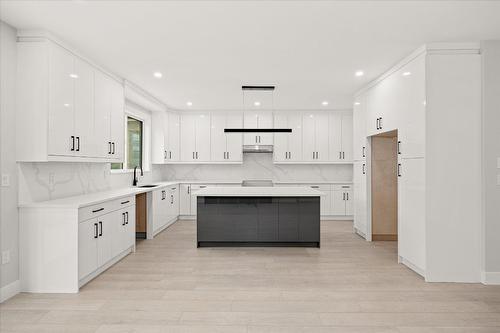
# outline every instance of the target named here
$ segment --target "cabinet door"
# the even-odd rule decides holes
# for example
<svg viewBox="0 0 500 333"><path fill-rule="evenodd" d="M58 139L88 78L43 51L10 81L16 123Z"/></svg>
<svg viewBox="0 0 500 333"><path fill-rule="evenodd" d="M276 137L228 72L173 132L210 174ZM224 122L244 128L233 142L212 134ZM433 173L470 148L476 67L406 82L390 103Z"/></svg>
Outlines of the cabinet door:
<svg viewBox="0 0 500 333"><path fill-rule="evenodd" d="M159 230L162 226L166 224L168 218L167 214L168 214L168 199L169 199L167 194L166 189L160 189L152 192L152 205L153 231Z"/></svg>
<svg viewBox="0 0 500 333"><path fill-rule="evenodd" d="M110 118L111 122L110 133L110 140L112 143L112 152L111 157L116 160L123 161L124 151L124 138L125 134L124 127L124 93L122 85L112 80L111 83L111 113Z"/></svg>
<svg viewBox="0 0 500 333"><path fill-rule="evenodd" d="M366 98L364 94L359 96L355 100L353 110L353 160L358 161L366 159Z"/></svg>
<svg viewBox="0 0 500 333"><path fill-rule="evenodd" d="M151 160L153 164L163 164L166 160L166 145L168 141L167 133L168 133L166 126L167 124L167 114L163 112L152 112L151 133Z"/></svg>
<svg viewBox="0 0 500 333"><path fill-rule="evenodd" d="M178 114L170 113L168 115L168 142L167 151L168 155L167 157L169 161L180 161L180 118Z"/></svg>
<svg viewBox="0 0 500 333"><path fill-rule="evenodd" d="M317 113L315 116L315 124L316 132L315 130L316 142L316 147L317 157L315 161L329 161L329 118L327 113Z"/></svg>
<svg viewBox="0 0 500 333"><path fill-rule="evenodd" d="M234 162L241 161L243 160L242 151L243 136L242 133L226 133L226 147L228 154L227 160ZM243 124L243 115L240 113L231 113L226 115L226 124L227 128L242 128Z"/></svg>
<svg viewBox="0 0 500 333"><path fill-rule="evenodd" d="M342 134L341 139L342 161L353 161L353 118L352 114L343 114L342 117Z"/></svg>
<svg viewBox="0 0 500 333"><path fill-rule="evenodd" d="M273 157L276 162L288 161L288 157L289 145L288 145L290 133L274 133L274 148ZM274 124L275 128L288 128L288 118L286 114L280 113L276 113L274 116Z"/></svg>
<svg viewBox="0 0 500 333"><path fill-rule="evenodd" d="M190 215L196 215L197 213L197 199L196 195L197 191L203 188L205 188L209 185L199 184L193 185L192 183L191 188L191 197L190 201L191 205L190 210Z"/></svg>
<svg viewBox="0 0 500 333"><path fill-rule="evenodd" d="M174 186L176 187L171 188L171 193L173 197L172 208L172 214L174 218L177 218L179 214L179 208L180 210L179 203L179 192L180 194L179 186Z"/></svg>
<svg viewBox="0 0 500 333"><path fill-rule="evenodd" d="M292 129L292 133L288 133L288 146L289 156L288 161L302 161L302 119L301 115L297 113L298 114L292 114L288 115L288 127Z"/></svg>
<svg viewBox="0 0 500 333"><path fill-rule="evenodd" d="M366 166L365 161L354 162L353 182L354 184L354 195L353 193L354 201L354 206L353 210L354 218L354 227L366 236L367 230L367 207L366 172Z"/></svg>
<svg viewBox="0 0 500 333"><path fill-rule="evenodd" d="M111 222L113 226L111 241L111 257L114 257L121 253L125 248L125 243L127 242L126 237L126 209L122 209L109 214L114 216Z"/></svg>
<svg viewBox="0 0 500 333"><path fill-rule="evenodd" d="M94 96L94 127L93 142L94 148L98 157L107 158L111 158L111 143L110 139L111 117L112 100L111 97L112 92L111 85L112 84L111 79L100 71L94 71L94 83L95 87Z"/></svg>
<svg viewBox="0 0 500 333"><path fill-rule="evenodd" d="M180 134L181 156L181 161L195 161L196 141L196 116L191 114L184 114L180 116Z"/></svg>
<svg viewBox="0 0 500 333"><path fill-rule="evenodd" d="M302 156L304 161L315 161L316 143L316 138L315 117L314 113L307 113L302 116L303 137L302 144L303 148L303 152Z"/></svg>
<svg viewBox="0 0 500 333"><path fill-rule="evenodd" d="M257 112L244 111L244 127L245 129L254 128L258 128L258 118L259 116ZM258 144L258 134L256 133L244 133L244 145L254 145Z"/></svg>
<svg viewBox="0 0 500 333"><path fill-rule="evenodd" d="M94 70L89 64L82 60L75 58L75 72L78 77L75 81L75 96L74 121L75 125L74 134L76 136L75 151L75 155L89 157L97 157L97 153L94 149L92 142L94 119Z"/></svg>
<svg viewBox="0 0 500 333"><path fill-rule="evenodd" d="M180 184L179 189L180 187L179 200L179 215L191 215L191 185L189 184Z"/></svg>
<svg viewBox="0 0 500 333"><path fill-rule="evenodd" d="M49 115L48 123L49 127L48 134L48 155L70 156L74 155L75 151L74 132L74 92L75 82L78 78L75 72L74 65L74 56L62 48L52 44L51 50L49 80L49 90L50 94L49 101Z"/></svg>
<svg viewBox="0 0 500 333"><path fill-rule="evenodd" d="M204 113L196 116L196 122L196 152L195 156L197 161L201 162L210 161L211 154L210 151L210 113Z"/></svg>
<svg viewBox="0 0 500 333"><path fill-rule="evenodd" d="M129 207L125 209L126 217L126 222L123 241L124 240L123 250L129 248L135 244L136 234L135 228L136 226L136 220L135 205Z"/></svg>
<svg viewBox="0 0 500 333"><path fill-rule="evenodd" d="M352 190L348 190L346 191L345 192L345 215L349 215L347 216L353 215L354 203L353 191Z"/></svg>
<svg viewBox="0 0 500 333"><path fill-rule="evenodd" d="M97 219L99 236L98 239L98 265L99 267L103 265L109 261L112 257L112 239L114 232L114 221L118 219L117 211L113 213L105 214Z"/></svg>
<svg viewBox="0 0 500 333"><path fill-rule="evenodd" d="M261 129L268 129L273 128L273 116L272 112L268 111L267 112L263 111L258 113L258 128ZM273 145L273 133L257 133L259 138L257 139L259 140L258 144L263 145Z"/></svg>
<svg viewBox="0 0 500 333"><path fill-rule="evenodd" d="M342 190L335 190L333 191L332 192L332 215L339 215L341 216L346 215L346 199L345 192Z"/></svg>
<svg viewBox="0 0 500 333"><path fill-rule="evenodd" d="M223 162L227 160L226 134L224 133L224 129L226 126L226 115L221 113L213 113L211 116L211 161L216 161Z"/></svg>
<svg viewBox="0 0 500 333"><path fill-rule="evenodd" d="M96 219L92 219L79 223L78 228L78 275L79 279L83 278L97 269L98 265L97 259L98 239L98 225Z"/></svg>
<svg viewBox="0 0 500 333"><path fill-rule="evenodd" d="M425 159L421 158L413 159L402 159L400 172L401 176L398 179L398 233L399 255L407 260L420 269L425 270L426 266L425 237Z"/></svg>
<svg viewBox="0 0 500 333"><path fill-rule="evenodd" d="M310 187L319 191L323 193L325 195L320 196L320 215L324 216L331 215L332 215L331 207L332 195L331 186L329 185L311 185Z"/></svg>
<svg viewBox="0 0 500 333"><path fill-rule="evenodd" d="M329 160L334 161L339 161L343 160L342 155L342 112L330 112L329 123Z"/></svg>

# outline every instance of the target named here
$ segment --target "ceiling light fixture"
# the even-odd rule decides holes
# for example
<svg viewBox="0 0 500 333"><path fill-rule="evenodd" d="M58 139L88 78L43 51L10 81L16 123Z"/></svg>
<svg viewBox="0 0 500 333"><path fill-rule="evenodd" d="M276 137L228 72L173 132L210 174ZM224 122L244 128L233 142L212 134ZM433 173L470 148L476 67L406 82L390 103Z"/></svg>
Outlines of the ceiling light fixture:
<svg viewBox="0 0 500 333"><path fill-rule="evenodd" d="M411 75L411 72L403 72L402 74L403 76L407 76Z"/></svg>
<svg viewBox="0 0 500 333"><path fill-rule="evenodd" d="M193 103L189 101L185 104L188 106L192 106L193 104Z"/></svg>
<svg viewBox="0 0 500 333"><path fill-rule="evenodd" d="M364 72L361 70L359 70L355 72L355 76L358 77L360 77L364 75Z"/></svg>
<svg viewBox="0 0 500 333"><path fill-rule="evenodd" d="M258 101L255 101L254 104L254 106L258 106L257 107L261 105L262 104Z"/></svg>
<svg viewBox="0 0 500 333"><path fill-rule="evenodd" d="M358 102L355 102L354 105L360 105L362 103Z"/></svg>
<svg viewBox="0 0 500 333"><path fill-rule="evenodd" d="M160 72L155 72L154 71L153 76L157 78L162 78L162 73Z"/></svg>
<svg viewBox="0 0 500 333"><path fill-rule="evenodd" d="M330 103L327 101L323 101L322 104L324 106L326 106Z"/></svg>

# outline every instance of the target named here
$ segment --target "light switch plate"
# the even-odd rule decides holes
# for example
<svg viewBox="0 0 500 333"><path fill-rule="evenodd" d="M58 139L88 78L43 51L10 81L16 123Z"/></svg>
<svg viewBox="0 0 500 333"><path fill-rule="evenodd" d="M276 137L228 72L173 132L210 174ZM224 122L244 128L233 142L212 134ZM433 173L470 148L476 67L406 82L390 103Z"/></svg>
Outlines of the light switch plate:
<svg viewBox="0 0 500 333"><path fill-rule="evenodd" d="M10 185L10 175L8 174L2 174L1 177L1 186L4 187L9 187Z"/></svg>

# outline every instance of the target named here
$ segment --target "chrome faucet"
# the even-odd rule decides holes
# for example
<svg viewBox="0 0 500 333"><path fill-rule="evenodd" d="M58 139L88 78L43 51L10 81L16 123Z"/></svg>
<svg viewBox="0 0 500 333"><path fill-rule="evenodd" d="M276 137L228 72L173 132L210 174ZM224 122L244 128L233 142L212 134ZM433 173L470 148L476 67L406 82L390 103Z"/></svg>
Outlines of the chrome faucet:
<svg viewBox="0 0 500 333"><path fill-rule="evenodd" d="M134 169L134 175L133 182L133 186L137 186L138 182L137 176L136 173L137 168L139 167L141 172L141 176L145 175L143 173L143 171L142 166L135 166Z"/></svg>

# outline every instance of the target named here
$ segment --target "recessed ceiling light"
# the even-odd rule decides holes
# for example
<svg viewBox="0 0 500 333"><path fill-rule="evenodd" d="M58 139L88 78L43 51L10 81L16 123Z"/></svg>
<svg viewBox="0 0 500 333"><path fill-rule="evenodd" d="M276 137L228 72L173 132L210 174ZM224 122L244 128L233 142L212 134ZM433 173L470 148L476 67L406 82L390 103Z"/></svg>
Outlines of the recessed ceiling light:
<svg viewBox="0 0 500 333"><path fill-rule="evenodd" d="M63 104L64 107L68 107L71 105L68 103Z"/></svg>
<svg viewBox="0 0 500 333"><path fill-rule="evenodd" d="M330 103L327 101L323 101L322 104L324 106L326 106Z"/></svg>
<svg viewBox="0 0 500 333"><path fill-rule="evenodd" d="M411 75L411 72L403 72L402 74L403 76L407 76Z"/></svg>
<svg viewBox="0 0 500 333"><path fill-rule="evenodd" d="M255 101L254 104L254 106L259 106L262 104L258 101Z"/></svg>
<svg viewBox="0 0 500 333"><path fill-rule="evenodd" d="M192 106L193 104L193 103L189 101L185 104L188 106Z"/></svg>
<svg viewBox="0 0 500 333"><path fill-rule="evenodd" d="M362 103L358 102L355 102L354 105L360 105Z"/></svg>
<svg viewBox="0 0 500 333"><path fill-rule="evenodd" d="M355 76L360 77L364 75L364 72L361 70L359 70L355 72Z"/></svg>
<svg viewBox="0 0 500 333"><path fill-rule="evenodd" d="M72 73L68 75L70 76L70 77L75 79L79 77L77 74L73 73Z"/></svg>
<svg viewBox="0 0 500 333"><path fill-rule="evenodd" d="M155 72L154 71L153 76L157 78L162 78L162 73L160 72Z"/></svg>

